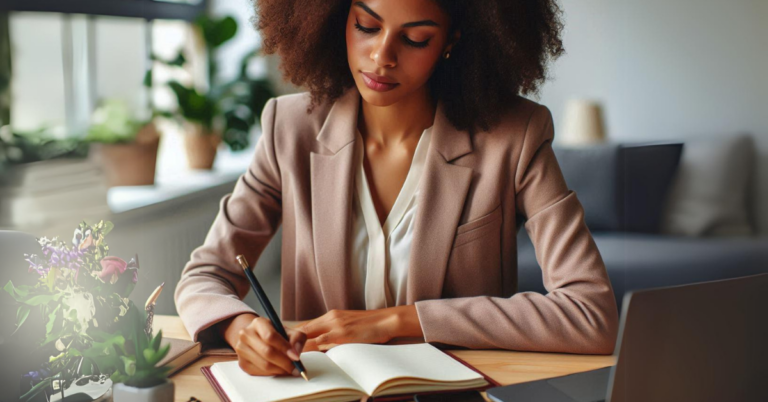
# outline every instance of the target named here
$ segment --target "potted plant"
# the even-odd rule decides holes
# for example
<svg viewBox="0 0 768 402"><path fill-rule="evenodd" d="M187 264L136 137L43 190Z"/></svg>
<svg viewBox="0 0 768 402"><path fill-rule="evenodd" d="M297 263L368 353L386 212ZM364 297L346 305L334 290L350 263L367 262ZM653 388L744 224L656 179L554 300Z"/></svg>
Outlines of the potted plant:
<svg viewBox="0 0 768 402"><path fill-rule="evenodd" d="M44 237L39 239L41 254L25 255L30 274L36 278L34 285L19 285L9 281L3 288L15 300L17 307L16 331L31 321L39 324L25 334L37 348L29 351L30 356L42 356L45 360L35 364L38 368L19 379L22 401L31 401L45 393L49 397L55 393L63 397L77 393L78 388L94 380L105 394L113 384L111 378L125 363L124 355L131 350L131 336L135 331L137 313L140 317L142 313L128 297L138 282L138 256L127 262L110 254L105 238L114 226L109 222L101 221L93 225L83 222L75 230L70 240L49 239Z"/></svg>
<svg viewBox="0 0 768 402"><path fill-rule="evenodd" d="M213 165L221 139L220 119L216 118L218 113L215 101L193 88L188 88L175 81L168 84L176 95L179 109L182 116L182 124L185 132L184 141L188 164L191 169L211 169Z"/></svg>
<svg viewBox="0 0 768 402"><path fill-rule="evenodd" d="M35 131L21 132L12 132L9 125L0 127L0 166L8 169L13 166L25 165L31 163L61 158L84 159L88 153L88 147L79 139L71 138L57 139L49 127L43 127Z"/></svg>
<svg viewBox="0 0 768 402"><path fill-rule="evenodd" d="M168 353L170 349L170 344L161 348L162 330L152 337L151 331L147 331L147 321L145 313L135 308L128 316L132 324L125 343L120 347L114 348L120 352L121 364L111 378L114 383L112 395L114 402L157 402L172 401L174 397L174 384L168 378L169 366L156 366Z"/></svg>
<svg viewBox="0 0 768 402"><path fill-rule="evenodd" d="M91 144L91 155L103 168L109 186L154 185L156 163L160 137L159 133L153 119L143 120L134 117L130 109L126 103L117 99L106 99L93 112L90 126L85 141Z"/></svg>
<svg viewBox="0 0 768 402"><path fill-rule="evenodd" d="M205 93L176 81L167 83L177 98L178 108L175 113L182 122L186 133L185 146L190 167L196 169L209 169L213 166L217 147L223 140L234 152L248 147L250 130L257 121L266 102L275 94L267 79L252 79L248 73L248 67L251 61L260 54L258 49L246 54L241 62L238 76L229 82L221 82L217 76L218 69L215 55L218 48L234 37L237 31L237 22L231 17L216 19L203 15L195 21L194 28L204 44L208 63L207 78L210 87ZM169 66L180 67L187 61L182 52L171 61L164 61L156 57L153 59Z"/></svg>

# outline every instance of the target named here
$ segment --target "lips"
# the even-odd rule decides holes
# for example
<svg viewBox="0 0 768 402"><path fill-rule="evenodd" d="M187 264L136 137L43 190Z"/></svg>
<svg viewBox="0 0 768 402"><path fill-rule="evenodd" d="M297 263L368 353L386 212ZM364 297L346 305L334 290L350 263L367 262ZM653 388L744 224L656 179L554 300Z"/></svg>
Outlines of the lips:
<svg viewBox="0 0 768 402"><path fill-rule="evenodd" d="M383 92L388 91L396 87L399 83L395 82L392 79L374 74L363 72L361 72L364 81L369 88L378 91Z"/></svg>
<svg viewBox="0 0 768 402"><path fill-rule="evenodd" d="M376 81L380 83L389 84L397 84L397 82L390 78L385 76L381 76L371 73L366 72L362 72L362 74L366 76L372 80Z"/></svg>

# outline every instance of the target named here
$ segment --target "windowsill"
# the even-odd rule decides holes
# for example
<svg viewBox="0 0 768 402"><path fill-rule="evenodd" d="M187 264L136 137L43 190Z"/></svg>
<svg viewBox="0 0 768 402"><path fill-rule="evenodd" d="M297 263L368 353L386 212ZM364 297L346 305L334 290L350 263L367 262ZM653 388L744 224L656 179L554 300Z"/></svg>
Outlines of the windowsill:
<svg viewBox="0 0 768 402"><path fill-rule="evenodd" d="M158 160L156 170L155 186L135 186L113 187L108 190L107 201L110 209L115 215L134 210L164 203L195 194L201 193L229 183L233 184L246 170L253 156L258 135L253 135L249 147L243 151L233 152L224 144L219 147L214 166L212 170L192 170L187 167L187 163L183 140L180 133L168 130L164 132L158 153Z"/></svg>

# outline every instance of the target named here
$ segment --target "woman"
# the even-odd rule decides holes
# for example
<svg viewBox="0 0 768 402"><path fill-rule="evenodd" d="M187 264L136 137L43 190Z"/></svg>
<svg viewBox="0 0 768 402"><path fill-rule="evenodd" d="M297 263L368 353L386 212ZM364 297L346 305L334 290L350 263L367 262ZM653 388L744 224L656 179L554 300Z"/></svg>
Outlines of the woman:
<svg viewBox="0 0 768 402"><path fill-rule="evenodd" d="M535 92L544 79L548 60L563 53L556 0L467 2L459 0L389 0L313 1L261 0L258 9L258 25L267 53L280 53L284 75L310 92L270 98L261 116L262 132L251 166L226 198L203 246L194 251L176 291L176 305L187 328L200 342L222 336L237 352L241 367L252 375L296 374L291 363L302 352L350 342L383 343L398 337L423 337L425 341L474 348L612 354L617 332L618 313L604 264L584 221L582 205L566 185L551 147L554 132L549 109L517 95ZM281 317L285 320L310 320L290 333L290 341L282 340L269 323L241 301L250 288L234 258L243 253L253 264L282 223ZM523 222L533 242L548 294L517 293L516 234Z"/></svg>

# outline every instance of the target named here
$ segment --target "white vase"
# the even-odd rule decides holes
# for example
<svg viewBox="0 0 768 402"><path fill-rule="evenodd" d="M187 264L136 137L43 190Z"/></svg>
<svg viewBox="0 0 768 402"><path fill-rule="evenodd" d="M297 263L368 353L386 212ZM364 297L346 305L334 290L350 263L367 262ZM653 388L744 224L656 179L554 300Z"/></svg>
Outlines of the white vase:
<svg viewBox="0 0 768 402"><path fill-rule="evenodd" d="M166 382L150 388L138 388L119 383L114 385L112 394L113 398L113 402L166 402L174 400L174 383L167 379Z"/></svg>

